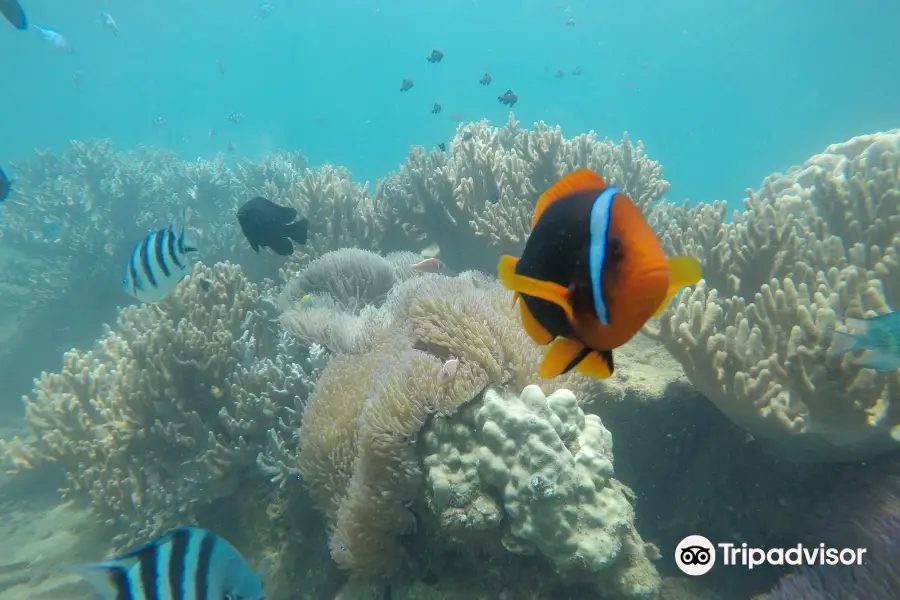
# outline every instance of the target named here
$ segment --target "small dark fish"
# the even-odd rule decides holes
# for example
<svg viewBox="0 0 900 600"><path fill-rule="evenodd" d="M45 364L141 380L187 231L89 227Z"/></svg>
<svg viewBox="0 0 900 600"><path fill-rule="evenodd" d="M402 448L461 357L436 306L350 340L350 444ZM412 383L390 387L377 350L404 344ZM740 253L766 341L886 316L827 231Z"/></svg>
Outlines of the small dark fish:
<svg viewBox="0 0 900 600"><path fill-rule="evenodd" d="M10 181L2 170L0 170L0 202L5 201L9 195L11 188L11 183Z"/></svg>
<svg viewBox="0 0 900 600"><path fill-rule="evenodd" d="M489 73L485 73L481 79L480 79L479 83L484 86L490 85L492 81L492 77Z"/></svg>
<svg viewBox="0 0 900 600"><path fill-rule="evenodd" d="M307 240L309 223L307 219L298 217L298 213L294 208L281 206L261 197L257 197L245 203L238 211L237 218L240 226L252 249L258 253L260 247L265 247L282 256L290 256L294 250L294 246L291 240L305 246Z"/></svg>
<svg viewBox="0 0 900 600"><path fill-rule="evenodd" d="M196 528L179 528L170 531L147 544L112 559L100 563L71 567L70 570L82 576L96 591L100 600L166 598L226 598L248 600L266 600L261 578L252 570L238 551L225 540L208 531Z"/></svg>
<svg viewBox="0 0 900 600"><path fill-rule="evenodd" d="M518 100L518 96L509 88L504 94L498 97L499 102L508 106L511 108L514 107Z"/></svg>
<svg viewBox="0 0 900 600"><path fill-rule="evenodd" d="M470 131L464 131L462 135L462 140L464 141L468 141L472 139L474 134Z"/></svg>
<svg viewBox="0 0 900 600"><path fill-rule="evenodd" d="M441 112L442 110L442 106L438 103L434 103L434 104L431 111L432 114L437 114Z"/></svg>
<svg viewBox="0 0 900 600"><path fill-rule="evenodd" d="M213 139L217 137L217 132L214 128L210 128L208 132L208 137L209 139Z"/></svg>
<svg viewBox="0 0 900 600"><path fill-rule="evenodd" d="M565 23L565 26L570 27L574 27L576 23L575 17L569 16Z"/></svg>
<svg viewBox="0 0 900 600"><path fill-rule="evenodd" d="M235 152L237 147L236 145L233 141L229 141L226 146L226 150L229 152Z"/></svg>
<svg viewBox="0 0 900 600"><path fill-rule="evenodd" d="M403 92L408 91L413 87L413 81L409 79L404 79L399 90Z"/></svg>
<svg viewBox="0 0 900 600"><path fill-rule="evenodd" d="M572 71L572 75L575 76L579 76L582 74L582 70L580 66L575 68Z"/></svg>
<svg viewBox="0 0 900 600"><path fill-rule="evenodd" d="M440 151L445 152L446 150L446 145L443 141L438 144L438 149L439 147Z"/></svg>
<svg viewBox="0 0 900 600"><path fill-rule="evenodd" d="M162 116L155 116L153 120L153 125L156 126L160 126L165 124L166 123L166 119Z"/></svg>
<svg viewBox="0 0 900 600"><path fill-rule="evenodd" d="M257 19L266 19L270 16L273 9L273 5L266 3L261 3L258 8L255 17Z"/></svg>
<svg viewBox="0 0 900 600"><path fill-rule="evenodd" d="M563 77L564 77L565 73L561 70L557 70L555 74L554 75L555 78L559 79Z"/></svg>
<svg viewBox="0 0 900 600"><path fill-rule="evenodd" d="M440 63L445 55L440 50L434 49L431 53L429 57L426 58L427 61L431 63Z"/></svg>
<svg viewBox="0 0 900 600"><path fill-rule="evenodd" d="M233 112L225 119L231 122L237 124L241 122L245 119L245 114L238 112Z"/></svg>
<svg viewBox="0 0 900 600"><path fill-rule="evenodd" d="M78 87L80 86L80 82L82 73L79 71L75 71L77 72L73 73L72 80L75 86Z"/></svg>
<svg viewBox="0 0 900 600"><path fill-rule="evenodd" d="M17 0L0 0L0 13L16 28L20 30L25 30L28 28L27 19L21 6Z"/></svg>
<svg viewBox="0 0 900 600"><path fill-rule="evenodd" d="M216 59L216 68L220 75L224 75L225 73L224 67L221 61L221 60Z"/></svg>

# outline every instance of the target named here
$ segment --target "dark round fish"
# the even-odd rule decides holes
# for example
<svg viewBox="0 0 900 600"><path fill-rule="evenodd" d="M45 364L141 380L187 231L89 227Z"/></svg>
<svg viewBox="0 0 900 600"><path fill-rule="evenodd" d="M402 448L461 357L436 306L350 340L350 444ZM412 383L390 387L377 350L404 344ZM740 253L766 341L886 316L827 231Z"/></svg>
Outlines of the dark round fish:
<svg viewBox="0 0 900 600"><path fill-rule="evenodd" d="M0 170L0 202L5 201L9 195L11 187L11 183L2 170Z"/></svg>
<svg viewBox="0 0 900 600"><path fill-rule="evenodd" d="M293 253L294 247L292 241L302 245L306 245L308 233L308 219L298 218L298 213L294 208L281 206L261 197L256 197L242 205L238 211L237 218L242 231L254 251L258 253L260 247L267 247L277 254L287 257Z"/></svg>
<svg viewBox="0 0 900 600"><path fill-rule="evenodd" d="M17 0L0 0L0 13L15 27L20 30L26 30L28 26L27 20L23 9Z"/></svg>

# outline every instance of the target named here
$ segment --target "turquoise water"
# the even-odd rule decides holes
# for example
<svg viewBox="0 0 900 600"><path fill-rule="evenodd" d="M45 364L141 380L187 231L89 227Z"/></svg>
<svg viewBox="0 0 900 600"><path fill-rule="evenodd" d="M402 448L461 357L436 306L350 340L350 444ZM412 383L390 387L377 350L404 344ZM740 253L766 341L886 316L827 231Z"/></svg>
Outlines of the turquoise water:
<svg viewBox="0 0 900 600"><path fill-rule="evenodd" d="M795 163L835 141L897 125L900 90L900 52L896 51L896 23L900 22L900 7L867 0L850 5L834 0L631 2L555 2L472 0L445 3L375 0L344 2L274 1L270 18L260 21L254 0L221 2L33 0L26 5L32 22L68 35L78 54L61 55L33 30L23 35L8 29L0 32L4 117L0 164L29 154L34 147L62 148L69 139L109 136L121 150L140 144L171 147L187 158L209 157L234 140L238 154L251 157L280 148L300 149L314 162L347 165L358 179L376 180L397 167L411 144L432 145L449 140L459 120L491 119L498 125L506 121L508 109L495 100L508 86L521 96L514 113L523 124L539 120L560 125L567 136L592 129L618 140L624 130L643 142L673 183L670 199L737 199L769 173ZM117 38L101 28L96 17L99 10L111 12L123 32ZM447 56L439 66L424 61L434 47ZM403 78L413 78L416 87L407 94L397 91ZM248 117L237 126L223 120L236 110ZM486 88L476 84L486 70L495 82ZM429 113L434 101L444 105L440 116ZM151 123L159 114L168 121L162 128ZM577 25L565 27L568 7ZM567 73L578 65L584 72L579 78ZM214 141L207 138L210 127L220 134ZM78 87L71 81L74 72L82 73ZM560 80L552 76L559 68L568 74ZM215 61L220 60L226 75L219 75Z"/></svg>
<svg viewBox="0 0 900 600"><path fill-rule="evenodd" d="M267 600L802 600L844 597L896 600L900 507L900 372L865 370L855 354L829 354L828 335L848 317L859 319L900 309L900 43L900 7L885 2L650 0L588 2L461 0L455 2L274 0L265 19L256 0L22 0L31 22L65 34L76 52L66 56L33 30L18 33L0 21L0 166L14 179L13 193L0 209L0 569L0 600L86 600L90 591L66 566L103 560L181 525L202 526L231 541L268 583ZM537 195L577 167L593 168L637 202L667 255L698 259L704 271L678 299L615 351L615 374L601 382L572 371L556 379L538 376L546 349L510 302L513 286L496 282L499 255L523 257ZM141 304L122 291L122 270L140 238L181 215L189 204L201 262L161 303ZM867 546L875 558L862 569L795 571L791 565L725 568L697 578L675 559L686 536L702 534L715 542L764 548ZM310 220L310 239L288 257L252 252L235 213L258 194ZM620 308L635 298L635 315L665 289L638 277L606 281L603 288ZM765 177L778 172L735 223L707 203L722 198L734 209ZM645 147L647 159L625 174L623 132ZM555 142L536 122L561 127L566 142L538 157L533 145ZM520 129L504 129L512 111L496 99L509 87L520 97L513 111ZM122 32L115 36L99 24L99 11L111 12ZM591 130L615 143L568 144ZM445 53L440 65L425 61L434 48ZM638 219L615 231L641 234Z"/></svg>

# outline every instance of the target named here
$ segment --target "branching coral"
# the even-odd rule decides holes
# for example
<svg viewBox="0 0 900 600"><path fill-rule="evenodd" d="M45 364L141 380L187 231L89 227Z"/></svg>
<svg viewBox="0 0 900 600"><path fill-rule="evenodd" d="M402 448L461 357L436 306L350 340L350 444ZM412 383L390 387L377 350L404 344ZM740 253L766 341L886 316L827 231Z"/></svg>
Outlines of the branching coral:
<svg viewBox="0 0 900 600"><path fill-rule="evenodd" d="M267 443L270 431L293 421L293 412L307 395L309 376L299 366L280 358L270 359L268 316L261 310L261 289L244 278L239 267L224 262L211 268L199 265L164 303L121 309L115 331L110 329L94 349L84 354L74 350L66 354L62 373L44 374L36 381L33 395L24 399L32 437L0 443L6 464L19 468L56 466L68 477L67 495L88 500L99 516L121 532L120 542L145 539L165 528L193 521L197 508L219 497L232 494L243 470L252 465Z"/></svg>
<svg viewBox="0 0 900 600"><path fill-rule="evenodd" d="M593 132L568 140L564 138L560 130L538 122L531 131L520 129L511 114L508 124L500 129L490 127L487 121L460 126L448 152L425 152L424 148L414 148L399 171L379 182L374 201L379 208L390 211L391 221L405 231L408 238L420 244L438 243L446 262L456 268L494 269L497 253L519 254L530 230L531 217L538 196L564 175L580 168L591 168L628 193L646 212L669 188L658 163L647 158L640 143L633 145L627 135L620 146L609 140L597 142Z"/></svg>
<svg viewBox="0 0 900 600"><path fill-rule="evenodd" d="M894 405L900 397L900 373L876 372L858 366L852 356L827 357L832 332L846 316L859 318L889 312L900 305L898 259L900 249L900 132L890 132L834 146L786 174L768 177L760 193L750 192L745 211L731 223L721 224L717 235L706 234L693 240L693 253L704 259L706 283L681 293L678 303L662 314L658 330L646 331L663 342L684 367L689 380L738 423L756 432L784 439L819 458L840 458L892 448L889 431L900 422ZM701 233L714 230L724 211L717 207L702 207L690 210L701 221ZM670 249L689 245L666 230L663 237Z"/></svg>

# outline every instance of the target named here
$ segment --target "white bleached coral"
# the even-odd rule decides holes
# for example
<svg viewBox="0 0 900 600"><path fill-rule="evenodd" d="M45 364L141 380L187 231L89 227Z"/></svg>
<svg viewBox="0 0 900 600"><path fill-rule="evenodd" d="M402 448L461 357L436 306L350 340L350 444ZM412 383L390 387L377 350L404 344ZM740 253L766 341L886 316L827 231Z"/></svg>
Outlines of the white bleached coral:
<svg viewBox="0 0 900 600"><path fill-rule="evenodd" d="M647 556L653 551L643 543L635 528L630 490L613 478L612 436L596 415L585 415L572 392L562 389L546 397L539 387L530 384L518 395L501 393L489 387L482 402L466 409L450 419L435 419L424 432L429 504L445 528L483 530L502 525L509 529L502 542L510 552L540 553L549 559L562 575L574 581L588 581L618 598L647 597L656 592L661 580Z"/></svg>

